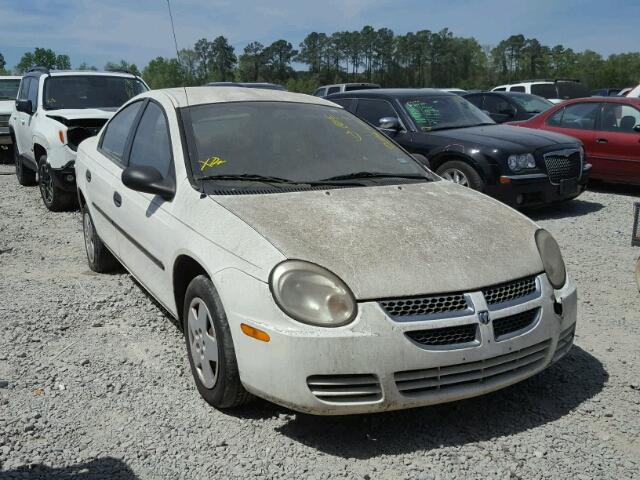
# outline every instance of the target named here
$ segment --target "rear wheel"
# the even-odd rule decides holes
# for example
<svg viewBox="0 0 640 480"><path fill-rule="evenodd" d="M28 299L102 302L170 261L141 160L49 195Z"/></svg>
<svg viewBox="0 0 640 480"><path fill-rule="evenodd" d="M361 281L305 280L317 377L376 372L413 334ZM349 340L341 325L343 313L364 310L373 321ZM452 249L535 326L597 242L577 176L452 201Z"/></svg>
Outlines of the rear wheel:
<svg viewBox="0 0 640 480"><path fill-rule="evenodd" d="M201 275L193 279L187 288L183 309L183 329L190 366L199 393L208 403L216 408L221 409L237 407L249 401L252 397L244 388L240 380L234 346L224 310L218 295L212 283L206 276Z"/></svg>
<svg viewBox="0 0 640 480"><path fill-rule="evenodd" d="M475 168L463 161L457 160L452 160L444 163L437 169L436 173L446 180L464 186L480 191L484 190L485 184L482 178Z"/></svg>
<svg viewBox="0 0 640 480"><path fill-rule="evenodd" d="M89 210L85 204L82 208L83 231L88 264L91 270L100 273L104 273L112 271L118 267L118 262L116 259L106 247L96 232Z"/></svg>
<svg viewBox="0 0 640 480"><path fill-rule="evenodd" d="M14 156L15 168L16 176L20 185L27 186L32 186L36 184L36 173L27 166L24 163L23 159L19 156L17 148L14 148Z"/></svg>
<svg viewBox="0 0 640 480"><path fill-rule="evenodd" d="M46 155L42 155L39 160L38 181L43 202L50 211L58 212L68 210L75 206L76 197L73 193L62 190L55 185L49 164L48 165Z"/></svg>

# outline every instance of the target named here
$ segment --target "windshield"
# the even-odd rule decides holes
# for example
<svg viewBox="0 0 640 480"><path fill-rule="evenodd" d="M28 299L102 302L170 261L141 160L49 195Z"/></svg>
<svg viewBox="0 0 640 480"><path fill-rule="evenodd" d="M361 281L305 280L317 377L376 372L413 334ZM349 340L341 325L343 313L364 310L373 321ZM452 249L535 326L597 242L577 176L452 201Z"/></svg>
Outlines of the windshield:
<svg viewBox="0 0 640 480"><path fill-rule="evenodd" d="M513 94L512 98L522 109L528 113L540 113L546 110L554 105L553 103L543 98L534 95L524 94Z"/></svg>
<svg viewBox="0 0 640 480"><path fill-rule="evenodd" d="M429 131L453 128L461 128L495 123L492 119L468 101L456 95L440 95L442 96L423 97L415 98L404 101L404 105L407 111L419 128L423 131Z"/></svg>
<svg viewBox="0 0 640 480"><path fill-rule="evenodd" d="M20 83L20 79L0 79L0 100L15 100L16 98Z"/></svg>
<svg viewBox="0 0 640 480"><path fill-rule="evenodd" d="M137 78L112 76L84 75L66 76L47 77L44 87L44 108L48 110L59 109L111 108L118 108L131 98L147 90L143 83Z"/></svg>
<svg viewBox="0 0 640 480"><path fill-rule="evenodd" d="M341 109L319 105L278 102L239 102L235 103L201 105L189 107L186 125L195 147L191 160L195 178L244 175L268 177L303 183L314 182L366 172L379 174L429 176L425 169L385 136L353 115ZM385 182L412 181L384 178Z"/></svg>

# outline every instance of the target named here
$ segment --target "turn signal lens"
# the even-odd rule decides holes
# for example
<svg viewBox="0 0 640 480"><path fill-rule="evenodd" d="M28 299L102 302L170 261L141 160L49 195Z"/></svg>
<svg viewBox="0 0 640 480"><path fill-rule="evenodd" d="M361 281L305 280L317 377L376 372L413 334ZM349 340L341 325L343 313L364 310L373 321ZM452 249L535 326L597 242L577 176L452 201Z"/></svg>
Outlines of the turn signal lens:
<svg viewBox="0 0 640 480"><path fill-rule="evenodd" d="M256 328L243 323L241 323L241 330L248 336L264 342L270 342L270 336L265 332Z"/></svg>
<svg viewBox="0 0 640 480"><path fill-rule="evenodd" d="M59 138L62 144L63 143L64 145L65 141L64 136L64 132L61 130L59 130Z"/></svg>

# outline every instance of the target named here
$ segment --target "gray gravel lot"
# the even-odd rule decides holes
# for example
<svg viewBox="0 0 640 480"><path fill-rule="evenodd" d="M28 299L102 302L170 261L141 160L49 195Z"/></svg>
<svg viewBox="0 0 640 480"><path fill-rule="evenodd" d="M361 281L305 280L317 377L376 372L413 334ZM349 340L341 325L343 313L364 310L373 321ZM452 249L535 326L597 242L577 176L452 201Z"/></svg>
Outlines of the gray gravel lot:
<svg viewBox="0 0 640 480"><path fill-rule="evenodd" d="M476 399L416 410L353 417L327 418L300 415L260 400L234 413L217 412L200 399L191 378L180 331L127 274L96 275L87 269L79 213L50 214L43 206L37 188L19 187L9 165L0 168L0 479L70 478L91 479L257 478L364 479L541 479L640 478L640 296L634 284L633 269L640 250L630 247L632 204L640 190L608 187L589 192L569 204L529 213L556 236L564 251L566 263L579 288L579 322L575 346L564 360L536 377L502 391Z"/></svg>

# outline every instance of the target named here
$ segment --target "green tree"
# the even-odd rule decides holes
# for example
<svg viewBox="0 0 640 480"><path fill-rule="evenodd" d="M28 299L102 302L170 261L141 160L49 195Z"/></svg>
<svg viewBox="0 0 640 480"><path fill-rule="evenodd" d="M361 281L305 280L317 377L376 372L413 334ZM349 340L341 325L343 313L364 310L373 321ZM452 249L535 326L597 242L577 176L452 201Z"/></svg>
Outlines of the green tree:
<svg viewBox="0 0 640 480"><path fill-rule="evenodd" d="M154 89L176 87L184 85L183 70L178 60L173 58L169 59L161 57L157 57L148 64L143 70L142 77L149 86Z"/></svg>
<svg viewBox="0 0 640 480"><path fill-rule="evenodd" d="M17 73L21 74L31 68L40 66L50 69L63 70L67 70L71 68L71 63L68 55L58 55L52 49L36 48L33 52L28 52L24 54L15 69Z"/></svg>
<svg viewBox="0 0 640 480"><path fill-rule="evenodd" d="M85 71L97 71L97 67L93 66L91 66L85 62L83 62L78 66L78 70Z"/></svg>
<svg viewBox="0 0 640 480"><path fill-rule="evenodd" d="M7 73L5 67L6 69L6 62L4 57L2 53L0 53L0 72L1 74L5 74Z"/></svg>
<svg viewBox="0 0 640 480"><path fill-rule="evenodd" d="M260 80L265 61L264 56L264 47L262 43L258 42L251 42L244 48L243 53L239 58L238 76L241 81L255 82Z"/></svg>
<svg viewBox="0 0 640 480"><path fill-rule="evenodd" d="M267 47L264 51L265 66L266 72L266 76L269 80L279 82L284 82L293 75L293 70L291 67L291 63L298 53L293 47L292 44L284 40L277 40Z"/></svg>

